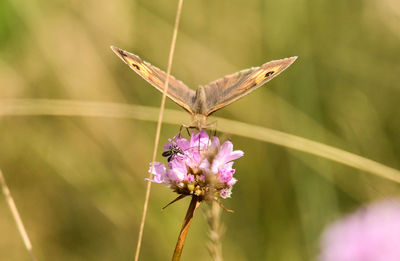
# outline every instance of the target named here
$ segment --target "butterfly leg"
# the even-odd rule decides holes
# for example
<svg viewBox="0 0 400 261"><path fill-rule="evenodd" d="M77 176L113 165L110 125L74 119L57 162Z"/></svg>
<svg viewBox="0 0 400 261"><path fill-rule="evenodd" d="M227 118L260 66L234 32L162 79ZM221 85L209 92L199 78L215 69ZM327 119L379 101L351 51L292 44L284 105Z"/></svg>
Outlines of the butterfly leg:
<svg viewBox="0 0 400 261"><path fill-rule="evenodd" d="M216 136L217 134L218 125L218 121L216 121L214 122L215 126L214 131L214 135L212 136Z"/></svg>
<svg viewBox="0 0 400 261"><path fill-rule="evenodd" d="M191 137L191 133L189 131L189 127L186 127L186 131L187 131L189 137Z"/></svg>
<svg viewBox="0 0 400 261"><path fill-rule="evenodd" d="M199 136L198 143L198 151L200 151L200 139L201 141L200 137L202 136Z"/></svg>
<svg viewBox="0 0 400 261"><path fill-rule="evenodd" d="M218 121L214 120L216 121L211 122L207 124L207 129L210 129L210 134L213 133L212 137L213 136L216 136L217 134L218 125Z"/></svg>
<svg viewBox="0 0 400 261"><path fill-rule="evenodd" d="M211 137L210 134L207 142L207 147L211 145ZM215 136L215 135L214 134L214 136Z"/></svg>
<svg viewBox="0 0 400 261"><path fill-rule="evenodd" d="M181 137L182 127L183 129L184 125L181 125L179 129L179 133L178 136Z"/></svg>
<svg viewBox="0 0 400 261"><path fill-rule="evenodd" d="M179 136L181 136L182 129L185 128L189 137L191 136L191 132L190 134L189 129L192 127L182 124L180 127L179 132Z"/></svg>

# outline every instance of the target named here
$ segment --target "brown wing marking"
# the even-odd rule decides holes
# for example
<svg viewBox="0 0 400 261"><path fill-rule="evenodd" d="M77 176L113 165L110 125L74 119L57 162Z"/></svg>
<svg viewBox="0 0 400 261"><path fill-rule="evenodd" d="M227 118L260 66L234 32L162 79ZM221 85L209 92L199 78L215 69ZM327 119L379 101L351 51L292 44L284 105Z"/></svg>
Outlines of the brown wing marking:
<svg viewBox="0 0 400 261"><path fill-rule="evenodd" d="M115 54L119 57L133 70L143 78L157 89L162 92L164 91L164 85L166 78L166 73L163 71L147 62L143 61L139 56L135 55L116 47L112 46L111 47ZM190 113L193 114L193 101L195 96L195 92L196 91L192 90L181 81L170 75L169 78L168 85L167 96Z"/></svg>
<svg viewBox="0 0 400 261"><path fill-rule="evenodd" d="M252 68L240 71L212 82L204 87L207 99L207 116L218 110L226 106L253 91L261 86L276 76L292 64L298 57L287 58L268 62L259 67Z"/></svg>

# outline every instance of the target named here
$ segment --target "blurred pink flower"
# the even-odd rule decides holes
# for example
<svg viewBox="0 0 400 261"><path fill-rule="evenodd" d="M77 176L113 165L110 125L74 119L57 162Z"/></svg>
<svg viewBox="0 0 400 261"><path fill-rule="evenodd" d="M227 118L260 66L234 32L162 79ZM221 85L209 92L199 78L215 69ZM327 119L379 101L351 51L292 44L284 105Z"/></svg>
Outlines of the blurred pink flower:
<svg viewBox="0 0 400 261"><path fill-rule="evenodd" d="M167 175L166 177L167 171L165 165L159 162L156 162L155 161L153 171L150 163L149 173L152 169L152 174L154 175L152 181L156 183L164 183L166 179L167 181Z"/></svg>
<svg viewBox="0 0 400 261"><path fill-rule="evenodd" d="M233 151L233 144L229 141L224 142L221 146L218 137L209 137L206 131L202 130L196 133L192 133L190 140L178 135L173 139L169 139L169 142L164 145L164 156L168 157L168 167L159 162L154 162L153 177L152 181L156 183L167 185L179 194L193 195L215 199L230 197L232 187L237 181L233 176L236 170L232 168L234 160L242 157L244 153L239 150ZM151 163L149 173L151 170Z"/></svg>
<svg viewBox="0 0 400 261"><path fill-rule="evenodd" d="M322 251L319 261L400 261L400 201L396 200L384 200L362 208L355 213L333 224L324 232L322 240Z"/></svg>

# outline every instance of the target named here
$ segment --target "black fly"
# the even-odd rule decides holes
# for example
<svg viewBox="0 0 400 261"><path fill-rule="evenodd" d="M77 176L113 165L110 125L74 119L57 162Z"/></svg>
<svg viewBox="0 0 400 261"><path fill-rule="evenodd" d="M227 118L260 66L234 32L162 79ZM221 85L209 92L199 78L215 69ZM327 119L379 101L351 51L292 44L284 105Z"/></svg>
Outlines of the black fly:
<svg viewBox="0 0 400 261"><path fill-rule="evenodd" d="M163 157L167 157L168 162L170 162L176 155L181 154L183 155L184 153L185 152L176 145L171 145L168 150L164 151L162 154Z"/></svg>

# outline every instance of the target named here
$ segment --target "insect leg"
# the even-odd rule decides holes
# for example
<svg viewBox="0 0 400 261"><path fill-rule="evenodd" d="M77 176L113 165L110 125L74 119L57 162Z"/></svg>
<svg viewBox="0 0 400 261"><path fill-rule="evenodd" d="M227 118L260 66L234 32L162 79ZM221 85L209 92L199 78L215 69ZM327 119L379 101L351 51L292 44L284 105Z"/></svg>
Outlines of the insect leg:
<svg viewBox="0 0 400 261"><path fill-rule="evenodd" d="M181 125L180 127L178 136L181 136L182 129L184 126L185 125Z"/></svg>
<svg viewBox="0 0 400 261"><path fill-rule="evenodd" d="M179 132L179 136L181 136L182 129L185 128L187 132L189 137L191 136L191 132L190 134L189 129L192 127L182 124L180 127Z"/></svg>

